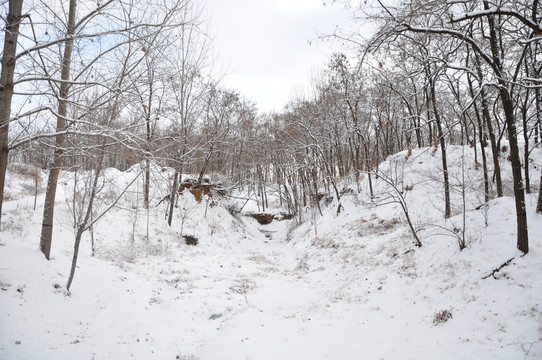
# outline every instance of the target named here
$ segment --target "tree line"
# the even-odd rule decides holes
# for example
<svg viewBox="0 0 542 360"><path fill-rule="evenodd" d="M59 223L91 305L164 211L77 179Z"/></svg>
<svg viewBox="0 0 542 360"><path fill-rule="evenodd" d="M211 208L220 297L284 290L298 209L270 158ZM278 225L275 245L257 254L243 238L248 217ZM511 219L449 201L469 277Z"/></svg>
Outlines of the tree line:
<svg viewBox="0 0 542 360"><path fill-rule="evenodd" d="M339 32L329 36L352 44L356 53L334 54L322 72L315 76L311 97L292 99L281 113L260 114L256 105L237 92L220 86L222 71L215 58L204 9L192 0L154 0L143 3L127 0L86 1L74 0L56 5L43 0L11 0L2 2L3 39L2 68L0 88L0 208L2 203L6 168L9 161L30 163L49 170L40 245L48 259L52 238L55 196L59 170L95 170L95 180L106 166L124 170L141 163L144 207L150 206L149 187L152 163L174 168L167 221L171 224L178 187L183 174L193 174L199 183L206 176L260 197L263 211L267 207L266 194L276 192L282 204L301 221L304 207L319 208L323 193L333 197L341 214L342 178L360 186L361 178L367 178L369 195L373 196L373 180L379 176L378 164L393 153L431 146L442 157L443 218L452 217L447 147L454 144L473 146L484 189L484 201L512 194L516 205L518 250L529 252L525 194L533 192L528 163L533 148L541 146L542 70L542 9L538 1L377 1L348 2L357 24L372 23L371 34ZM512 191L508 194L501 172L503 147L508 149L513 176ZM94 223L92 201L78 223L81 233ZM542 191L536 209L542 213Z"/></svg>

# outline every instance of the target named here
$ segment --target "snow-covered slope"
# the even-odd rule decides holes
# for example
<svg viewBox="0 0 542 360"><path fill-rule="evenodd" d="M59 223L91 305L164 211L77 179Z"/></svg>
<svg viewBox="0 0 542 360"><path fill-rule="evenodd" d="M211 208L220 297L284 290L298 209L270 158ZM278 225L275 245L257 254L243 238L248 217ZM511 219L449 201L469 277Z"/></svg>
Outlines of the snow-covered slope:
<svg viewBox="0 0 542 360"><path fill-rule="evenodd" d="M449 147L453 218L444 221L439 153L433 154L432 149L418 149L408 159L405 152L392 156L380 165L381 176L389 177L403 193L423 246L416 247L399 204L390 201L391 188L381 179L373 178L375 197L369 198L367 177L358 185L344 182L343 186L357 191L346 191L341 199L342 209L337 216L337 199L322 204L322 215L307 208L304 224L296 225L293 220L260 225L253 219L231 215L225 208L235 200L221 199L212 208L207 200L199 204L189 195L181 196L172 227L167 227L164 203L156 205L167 193L170 170L154 168L151 207L148 212L142 208L141 183L138 179L121 200L94 228L95 256L91 256L90 235L86 233L71 294L65 291L73 247L72 202L74 173L63 173L56 214L52 261L45 261L38 249L45 174L41 174L37 210L33 210L35 184L28 172L10 167L7 184L12 197L5 204L0 244L0 359L395 359L533 359L542 357L542 216L534 213L536 195L527 196L530 243L530 253L524 257L516 250L514 201L508 197L493 200L481 208L481 169L475 169L472 148ZM104 209L141 170L137 166L125 173L112 169L107 170L100 202ZM538 151L532 152L532 184L537 186L542 155ZM463 233L463 189L465 193L465 238L467 247L460 252L457 240ZM183 235L197 236L198 246L187 246L181 236L181 226ZM503 156L504 177L509 188L510 178L506 161Z"/></svg>

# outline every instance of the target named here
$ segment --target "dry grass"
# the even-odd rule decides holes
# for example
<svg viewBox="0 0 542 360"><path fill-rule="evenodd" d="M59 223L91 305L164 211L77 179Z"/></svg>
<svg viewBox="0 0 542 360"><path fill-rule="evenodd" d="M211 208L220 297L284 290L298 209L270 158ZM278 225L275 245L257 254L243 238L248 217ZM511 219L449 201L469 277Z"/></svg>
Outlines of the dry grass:
<svg viewBox="0 0 542 360"><path fill-rule="evenodd" d="M247 292L256 288L256 284L252 279L244 278L240 278L233 281L235 282L228 288L233 292L239 294L246 294Z"/></svg>
<svg viewBox="0 0 542 360"><path fill-rule="evenodd" d="M434 315L434 318L433 323L438 325L446 322L453 317L451 311L444 309L446 310L442 310Z"/></svg>
<svg viewBox="0 0 542 360"><path fill-rule="evenodd" d="M294 270L297 272L299 272L297 271L305 272L309 271L309 266L307 262L307 257L305 256L304 258L300 259L297 265Z"/></svg>
<svg viewBox="0 0 542 360"><path fill-rule="evenodd" d="M273 263L265 257L266 256L260 254L258 255L255 255L257 254L251 256L247 259L255 262L258 264L267 264L269 265Z"/></svg>
<svg viewBox="0 0 542 360"><path fill-rule="evenodd" d="M349 226L349 230L355 233L359 237L375 235L381 235L388 234L403 223L399 218L394 218L390 220L386 220L378 217L378 216L374 214L368 219L361 219L353 223Z"/></svg>
<svg viewBox="0 0 542 360"><path fill-rule="evenodd" d="M316 236L312 242L312 246L320 248L329 248L336 249L340 247L340 245L334 241L335 240L329 237L322 237Z"/></svg>

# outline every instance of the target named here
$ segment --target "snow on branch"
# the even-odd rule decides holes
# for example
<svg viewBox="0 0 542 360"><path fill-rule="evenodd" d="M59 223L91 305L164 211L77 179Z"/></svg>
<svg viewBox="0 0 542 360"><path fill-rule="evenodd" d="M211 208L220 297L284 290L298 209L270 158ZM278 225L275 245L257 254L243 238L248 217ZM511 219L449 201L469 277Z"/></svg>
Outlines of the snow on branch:
<svg viewBox="0 0 542 360"><path fill-rule="evenodd" d="M542 35L542 27L538 24L527 18L518 12L510 9L504 9L499 6L488 9L469 13L465 13L457 17L452 16L450 20L451 23L455 23L467 20L483 17L495 15L501 15L513 17L517 19L525 25L533 30L537 34Z"/></svg>
<svg viewBox="0 0 542 360"><path fill-rule="evenodd" d="M500 75L500 71L495 65L493 61L491 56L485 52L473 38L460 31L451 29L443 28L439 28L421 27L413 26L407 23L403 23L400 25L404 27L403 31L409 31L419 33L433 34L440 35L447 35L463 41L470 45L472 49L482 57L484 61L494 69L497 75Z"/></svg>

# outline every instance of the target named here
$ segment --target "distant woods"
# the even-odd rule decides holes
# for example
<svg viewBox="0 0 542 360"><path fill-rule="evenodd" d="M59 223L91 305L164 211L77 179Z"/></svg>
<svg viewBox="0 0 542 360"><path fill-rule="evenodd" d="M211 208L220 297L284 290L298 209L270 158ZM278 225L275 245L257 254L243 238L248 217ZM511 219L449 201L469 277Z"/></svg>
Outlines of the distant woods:
<svg viewBox="0 0 542 360"><path fill-rule="evenodd" d="M343 179L359 185L366 178L371 197L380 162L393 153L427 147L442 157L442 183L442 218L451 217L446 146L456 144L474 147L486 201L504 195L515 196L519 250L528 253L528 228L525 210L525 193L533 192L528 164L531 150L542 145L542 7L538 1L410 1L400 2L369 1L351 10L358 22L370 21L377 29L369 39L356 34L339 35L357 46L355 55L334 54L314 83L314 93L306 99L292 99L281 113L263 114L240 93L220 86L221 73L212 53L212 43L201 10L193 0L150 1L140 5L122 0L95 2L72 0L66 8L41 0L25 1L20 12L15 0L1 3L4 50L2 57L0 160L0 194L2 198L6 161L33 164L53 171L97 170L112 166L123 171L138 163L144 167L143 197L146 207L160 200L149 197L150 168L155 165L175 168L170 199L172 211L182 174L190 174L200 183L205 177L230 187L242 188L259 199L259 206L265 211L268 191L277 191L281 202L293 214L300 217L305 206L318 209L322 196L334 197L340 215ZM512 191L504 186L500 167L512 166ZM49 180L47 192L54 191L55 178ZM45 205L54 207L54 193ZM538 210L542 213L542 192ZM45 223L52 228L52 216Z"/></svg>

